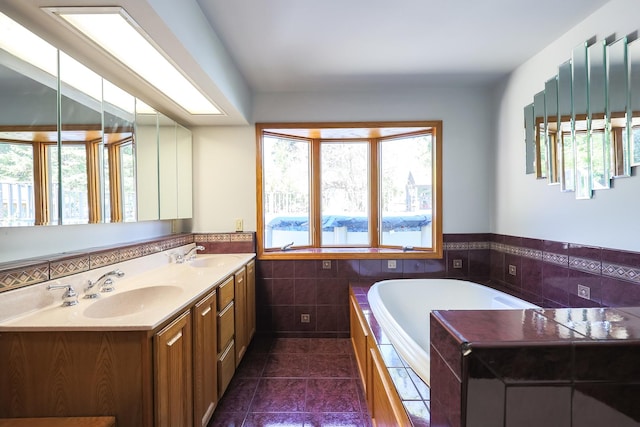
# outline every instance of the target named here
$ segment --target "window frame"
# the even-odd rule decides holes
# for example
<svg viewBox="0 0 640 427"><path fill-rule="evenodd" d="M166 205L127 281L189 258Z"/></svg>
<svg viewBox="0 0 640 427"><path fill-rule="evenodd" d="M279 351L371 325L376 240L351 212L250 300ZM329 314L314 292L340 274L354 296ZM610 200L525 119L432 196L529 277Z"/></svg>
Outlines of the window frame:
<svg viewBox="0 0 640 427"><path fill-rule="evenodd" d="M315 123L256 123L256 160L257 254L259 259L379 259L426 258L439 259L443 257L442 172L443 167L442 158L442 120L432 120L431 121L339 122ZM297 247L286 251L276 248L265 249L264 242L263 180L263 143L262 138L265 133L273 135L273 130L291 130L292 134L277 133L283 136L311 140L310 179L310 220L315 224L321 216L319 154L321 141L326 141L332 138L318 137L323 130L348 129L369 130L370 137L364 139L370 141L370 167L369 176L371 246L321 246L320 229L312 226L311 237L311 246ZM425 133L411 128L430 128L432 135L432 192L432 244L430 248L417 248L408 250L398 247L381 246L379 234L380 203L379 198L380 185L378 170L380 166L379 149L381 140L415 135ZM341 136L340 141L363 140L362 137L345 138ZM389 135L380 135L384 130L397 132ZM305 131L309 134L305 138L298 135ZM406 132L401 132L396 129L408 128Z"/></svg>

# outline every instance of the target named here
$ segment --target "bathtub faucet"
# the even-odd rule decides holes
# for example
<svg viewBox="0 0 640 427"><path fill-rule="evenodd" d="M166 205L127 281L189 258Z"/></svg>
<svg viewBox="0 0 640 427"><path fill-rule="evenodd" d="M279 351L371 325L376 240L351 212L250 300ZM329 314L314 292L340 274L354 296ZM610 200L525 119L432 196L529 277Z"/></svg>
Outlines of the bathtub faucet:
<svg viewBox="0 0 640 427"><path fill-rule="evenodd" d="M281 249L282 251L286 251L290 249L291 249L292 245L293 247L294 242L293 241L289 243L282 246Z"/></svg>

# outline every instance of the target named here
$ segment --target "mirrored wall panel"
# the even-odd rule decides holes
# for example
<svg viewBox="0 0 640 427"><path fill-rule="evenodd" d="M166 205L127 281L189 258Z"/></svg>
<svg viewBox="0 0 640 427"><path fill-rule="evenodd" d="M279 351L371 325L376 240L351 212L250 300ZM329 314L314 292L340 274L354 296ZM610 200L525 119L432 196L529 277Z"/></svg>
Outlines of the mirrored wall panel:
<svg viewBox="0 0 640 427"><path fill-rule="evenodd" d="M535 173L537 178L546 179L549 184L559 183L561 192L574 192L576 199L590 199L596 191L611 188L611 179L631 176L631 167L640 165L640 41L629 42L624 37L611 43L604 41L593 41L582 43L572 50L571 59L559 65L557 75L545 81L544 90L535 94L532 103L524 108L525 137L526 153L526 173Z"/></svg>
<svg viewBox="0 0 640 427"><path fill-rule="evenodd" d="M39 225L103 223L166 219L189 218L192 212L191 153L191 132L105 79L64 52L57 49L4 15L0 13L0 227ZM161 211L161 203L168 206Z"/></svg>

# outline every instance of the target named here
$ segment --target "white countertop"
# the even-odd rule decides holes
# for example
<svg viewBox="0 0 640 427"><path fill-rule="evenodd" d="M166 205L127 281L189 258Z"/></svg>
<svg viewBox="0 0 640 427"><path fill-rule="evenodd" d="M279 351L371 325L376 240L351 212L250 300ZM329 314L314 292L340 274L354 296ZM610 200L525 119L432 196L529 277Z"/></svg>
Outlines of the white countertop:
<svg viewBox="0 0 640 427"><path fill-rule="evenodd" d="M30 287L35 289L15 290L13 295L0 295L0 312L9 310L9 306L16 312L16 304L24 304L24 310L4 319L0 318L0 332L23 331L71 331L112 330L117 331L152 330L204 297L225 279L237 271L256 256L252 254L220 254L198 255L195 260L181 264L168 263L164 254L156 255L156 263L150 268L146 269L140 266L145 261L123 263L59 280L55 284L72 284L79 295L79 304L67 307L61 306L61 296L64 290L50 291L46 290L47 283ZM114 280L115 291L101 294L98 299L83 299L84 289L88 277L94 280L105 272L117 268L125 272L125 277ZM150 287L164 287L150 290L138 290Z"/></svg>

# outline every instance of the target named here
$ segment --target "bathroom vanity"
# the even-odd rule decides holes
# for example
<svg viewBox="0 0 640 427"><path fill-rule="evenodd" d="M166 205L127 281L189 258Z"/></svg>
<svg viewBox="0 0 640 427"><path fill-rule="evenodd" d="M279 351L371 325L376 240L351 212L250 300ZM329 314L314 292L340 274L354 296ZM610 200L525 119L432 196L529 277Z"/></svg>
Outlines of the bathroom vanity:
<svg viewBox="0 0 640 427"><path fill-rule="evenodd" d="M0 418L59 416L115 416L119 427L206 426L255 332L255 263L253 254L199 255L195 260L181 264L167 264L116 282L116 291L94 301L82 300L76 306L62 307L58 303L0 323L0 357L4 365L0 373Z"/></svg>

